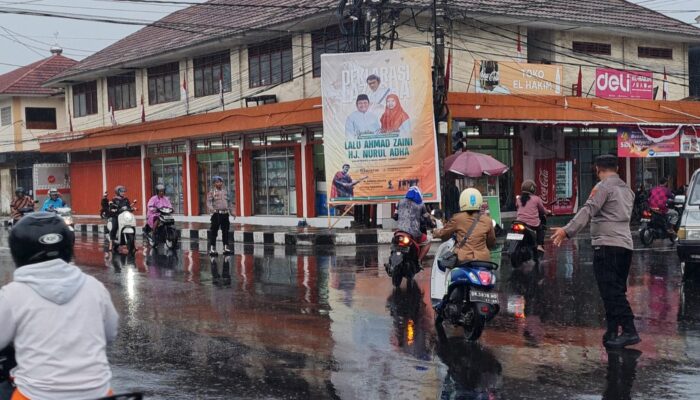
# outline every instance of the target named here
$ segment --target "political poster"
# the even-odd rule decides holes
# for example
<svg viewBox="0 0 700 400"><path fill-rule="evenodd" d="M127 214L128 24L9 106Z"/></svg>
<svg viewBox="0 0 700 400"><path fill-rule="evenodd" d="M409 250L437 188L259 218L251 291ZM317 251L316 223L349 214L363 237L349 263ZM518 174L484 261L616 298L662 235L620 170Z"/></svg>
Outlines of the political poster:
<svg viewBox="0 0 700 400"><path fill-rule="evenodd" d="M646 127L639 126L635 127L618 127L618 156L625 158L643 158L666 157L676 157L680 155L680 137L681 127Z"/></svg>
<svg viewBox="0 0 700 400"><path fill-rule="evenodd" d="M695 158L700 157L700 126L685 126L681 132L680 147L680 151L681 155Z"/></svg>
<svg viewBox="0 0 700 400"><path fill-rule="evenodd" d="M512 94L549 95L562 96L562 84L563 74L562 67L557 65L537 64L483 60L484 61L475 61L473 81L476 93L497 94Z"/></svg>
<svg viewBox="0 0 700 400"><path fill-rule="evenodd" d="M596 69L596 77L595 84L597 97L613 99L619 98L630 99L642 99L653 100L653 73L649 71L632 71L601 68Z"/></svg>
<svg viewBox="0 0 700 400"><path fill-rule="evenodd" d="M433 112L431 65L429 49L424 47L364 53L325 54L321 56L322 73L321 77L326 178L330 203L379 203L401 199L412 185L419 187L426 202L440 202L435 126Z"/></svg>

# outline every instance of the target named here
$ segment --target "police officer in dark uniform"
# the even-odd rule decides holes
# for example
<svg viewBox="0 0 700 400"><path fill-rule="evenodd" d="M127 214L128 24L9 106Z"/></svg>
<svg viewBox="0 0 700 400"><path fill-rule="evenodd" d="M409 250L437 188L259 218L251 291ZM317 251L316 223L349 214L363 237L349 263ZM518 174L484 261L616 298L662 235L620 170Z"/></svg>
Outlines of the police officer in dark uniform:
<svg viewBox="0 0 700 400"><path fill-rule="evenodd" d="M607 329L603 337L603 344L608 348L617 349L636 344L641 341L634 324L634 315L626 296L628 275L630 269L633 246L630 228L630 221L635 194L618 175L618 158L613 155L603 155L596 158L595 163L596 174L600 181L593 189L587 201L572 220L563 228L555 228L552 237L555 245L559 246L565 240L574 236L590 222L591 226L590 231L594 254L593 265L596 279L606 312Z"/></svg>

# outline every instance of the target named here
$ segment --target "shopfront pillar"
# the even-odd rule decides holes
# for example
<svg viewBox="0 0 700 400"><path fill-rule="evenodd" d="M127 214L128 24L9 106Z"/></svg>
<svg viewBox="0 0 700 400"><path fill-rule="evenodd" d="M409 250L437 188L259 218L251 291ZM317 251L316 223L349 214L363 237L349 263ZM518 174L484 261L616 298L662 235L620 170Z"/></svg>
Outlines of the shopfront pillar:
<svg viewBox="0 0 700 400"><path fill-rule="evenodd" d="M102 183L103 193L107 193L107 182L106 161L106 149L102 149L101 152L101 158L102 164L101 162L102 170Z"/></svg>
<svg viewBox="0 0 700 400"><path fill-rule="evenodd" d="M242 165L242 176L240 188L240 191L243 204L242 212L242 216L252 216L253 206L253 201L252 190L245 190L248 189L252 189L252 150L248 149L244 149L242 152L243 156Z"/></svg>
<svg viewBox="0 0 700 400"><path fill-rule="evenodd" d="M186 207L188 216L193 216L192 197L192 191L191 168L191 143L188 139L185 144L185 184L186 202L187 206Z"/></svg>
<svg viewBox="0 0 700 400"><path fill-rule="evenodd" d="M140 160L141 174L142 180L141 178L142 200L141 198L142 204L142 215L145 216L147 215L147 203L146 198L147 200L146 182L147 178L145 165L146 155L146 149L145 145L141 145L140 148L141 157Z"/></svg>
<svg viewBox="0 0 700 400"><path fill-rule="evenodd" d="M308 210L307 206L308 202L308 190L307 190L309 182L308 181L306 164L307 166L307 154L306 150L307 146L307 137L305 133L301 139L301 169L299 170L301 177L301 188L302 200L301 217L306 218L308 217Z"/></svg>
<svg viewBox="0 0 700 400"><path fill-rule="evenodd" d="M682 157L678 157L676 160L676 172L677 170L676 176L675 187L680 187L686 185L688 182L688 176L687 165L688 163L686 159Z"/></svg>

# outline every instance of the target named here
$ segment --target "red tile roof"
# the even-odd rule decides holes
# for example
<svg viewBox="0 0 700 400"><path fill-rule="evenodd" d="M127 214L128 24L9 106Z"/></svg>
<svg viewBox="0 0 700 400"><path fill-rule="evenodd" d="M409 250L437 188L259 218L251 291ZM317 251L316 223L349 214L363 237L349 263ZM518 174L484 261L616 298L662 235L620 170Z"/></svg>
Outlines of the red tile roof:
<svg viewBox="0 0 700 400"><path fill-rule="evenodd" d="M213 0L177 11L84 59L74 68L63 72L51 80L55 82L84 73L122 65L149 57L162 55L197 45L220 42L224 39L244 35L251 37L274 33L273 26L325 13L329 16L327 24L337 21L331 13L336 11L338 0ZM644 7L622 0L488 0L453 0L447 4L451 14L463 13L475 17L487 15L521 19L523 24L543 22L560 23L567 29L573 26L589 27L604 26L686 36L700 42L700 29ZM413 0L400 3L407 6L429 7L433 0ZM397 5L398 1L392 1L388 6ZM283 30L278 35L286 35ZM498 28L484 28L491 30Z"/></svg>
<svg viewBox="0 0 700 400"><path fill-rule="evenodd" d="M51 95L56 93L57 89L42 87L42 84L59 73L75 65L78 61L59 55L52 56L23 67L14 70L0 76L0 94L13 95Z"/></svg>

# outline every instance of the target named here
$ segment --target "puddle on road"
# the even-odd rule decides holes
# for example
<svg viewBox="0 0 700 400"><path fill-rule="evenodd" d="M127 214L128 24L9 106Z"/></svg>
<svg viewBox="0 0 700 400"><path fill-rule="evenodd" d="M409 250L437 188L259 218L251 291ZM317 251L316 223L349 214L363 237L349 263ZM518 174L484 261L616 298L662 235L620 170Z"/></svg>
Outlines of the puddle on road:
<svg viewBox="0 0 700 400"><path fill-rule="evenodd" d="M105 256L102 247L83 237L77 245L76 263L106 284L122 317L120 337L109 355L115 366L115 387L142 390L162 398L313 398L372 399L478 398L493 399L543 398L617 398L631 391L633 398L690 398L700 391L700 282L681 283L675 253L662 250L635 252L628 293L643 340L637 351L607 354L600 342L604 315L591 267L590 246L582 241L569 243L557 252L550 248L539 268L514 272L506 262L498 272L501 314L488 325L479 344L466 343L458 335L441 344L435 336L429 292L430 268L417 275L415 285L394 290L382 266L388 254L388 247L371 247L301 250L291 248L236 245L234 255L211 258L195 249L167 255L139 250L135 257Z"/></svg>

